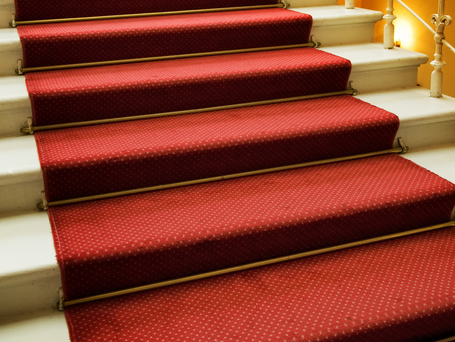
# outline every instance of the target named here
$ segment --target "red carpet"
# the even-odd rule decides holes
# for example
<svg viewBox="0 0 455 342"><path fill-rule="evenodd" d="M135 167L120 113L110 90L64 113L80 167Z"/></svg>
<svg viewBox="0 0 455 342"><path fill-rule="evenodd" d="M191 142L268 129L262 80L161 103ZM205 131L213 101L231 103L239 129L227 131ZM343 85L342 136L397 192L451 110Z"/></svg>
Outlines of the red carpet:
<svg viewBox="0 0 455 342"><path fill-rule="evenodd" d="M73 342L112 341L308 341L405 342L412 341L435 341L455 334L455 229L440 231L320 256L172 287L68 308L66 312L71 337Z"/></svg>
<svg viewBox="0 0 455 342"><path fill-rule="evenodd" d="M350 96L334 97L229 110L95 126L41 132L35 133L45 184L47 199L52 201L204 178L266 168L383 150L391 148L399 123L395 115Z"/></svg>
<svg viewBox="0 0 455 342"><path fill-rule="evenodd" d="M107 20L19 26L18 31L22 42L24 67L34 67L150 57L225 50L287 45L307 43L312 24L311 16L283 9L266 9L262 10L254 10L141 18ZM216 34L217 39L210 39Z"/></svg>
<svg viewBox="0 0 455 342"><path fill-rule="evenodd" d="M41 2L33 0L15 0L16 11L16 20L36 20L60 18L69 18L95 16L160 12L188 10L199 9L214 8L276 4L280 2L277 0L183 0L161 1L151 1L95 0L84 0L70 1L48 0Z"/></svg>
<svg viewBox="0 0 455 342"><path fill-rule="evenodd" d="M455 185L399 156L387 155L238 179L50 208L49 213L65 297L69 300L155 282L447 222L455 205ZM154 291L72 307L66 311L72 341L401 341L432 341L455 334L455 231L436 232ZM348 96L338 97L36 133L48 200L55 200L83 196L387 149L391 147L398 127L397 116ZM168 112L345 90L351 69L350 61L313 48L292 49L25 74L36 126ZM189 15L24 27L19 28L27 66L132 58L180 53L307 42L312 18L283 10L254 10L219 14ZM176 0L168 2L81 0L74 2L16 0L17 20L22 20L165 11L278 3L274 0Z"/></svg>
<svg viewBox="0 0 455 342"><path fill-rule="evenodd" d="M232 180L59 207L49 209L66 298L72 299L255 261L344 243L449 221L451 212L455 204L455 185L397 155L390 155Z"/></svg>
<svg viewBox="0 0 455 342"><path fill-rule="evenodd" d="M351 66L349 60L312 48L294 49L162 61L77 69L32 73L26 74L26 82L32 104L35 125L44 125L129 116L208 107L337 91L346 89Z"/></svg>

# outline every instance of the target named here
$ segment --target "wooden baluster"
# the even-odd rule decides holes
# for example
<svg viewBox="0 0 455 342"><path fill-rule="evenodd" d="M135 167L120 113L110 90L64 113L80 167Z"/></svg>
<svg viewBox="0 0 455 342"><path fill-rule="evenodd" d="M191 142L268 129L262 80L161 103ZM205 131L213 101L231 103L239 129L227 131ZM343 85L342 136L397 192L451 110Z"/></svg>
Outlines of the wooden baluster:
<svg viewBox="0 0 455 342"><path fill-rule="evenodd" d="M394 27L393 22L396 18L396 17L393 13L394 10L393 5L393 0L388 0L387 5L387 14L382 17L386 20L386 24L384 27L384 48L387 49L392 49L394 46Z"/></svg>
<svg viewBox="0 0 455 342"><path fill-rule="evenodd" d="M445 0L439 0L438 14L433 14L431 19L432 23L436 25L436 33L434 38L436 45L435 60L430 63L434 68L431 77L431 85L430 96L438 98L442 96L443 78L442 68L447 63L442 60L442 47L443 45L442 40L445 39L444 31L445 27L451 24L452 20L450 16L444 14L445 4Z"/></svg>

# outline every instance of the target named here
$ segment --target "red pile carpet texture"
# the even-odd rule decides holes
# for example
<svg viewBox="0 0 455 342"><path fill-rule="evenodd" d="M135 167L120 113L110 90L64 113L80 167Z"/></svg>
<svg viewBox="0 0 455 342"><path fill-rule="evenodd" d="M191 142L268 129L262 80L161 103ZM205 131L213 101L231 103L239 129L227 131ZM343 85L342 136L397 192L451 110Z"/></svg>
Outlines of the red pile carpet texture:
<svg viewBox="0 0 455 342"><path fill-rule="evenodd" d="M283 9L265 9L257 10L205 13L170 16L76 22L18 26L18 32L22 41L24 67L33 67L129 59L226 50L289 45L307 43L312 25L312 19L310 15L295 12Z"/></svg>
<svg viewBox="0 0 455 342"><path fill-rule="evenodd" d="M350 96L341 96L204 113L67 129L37 132L36 138L48 201L53 201L191 180L280 166L390 149L399 125L398 116Z"/></svg>
<svg viewBox="0 0 455 342"><path fill-rule="evenodd" d="M66 299L72 299L184 276L246 263L349 242L449 221L451 212L455 204L455 185L397 155L388 155L268 174L200 185L50 208L49 212Z"/></svg>
<svg viewBox="0 0 455 342"><path fill-rule="evenodd" d="M435 341L455 334L455 228L444 230L343 251L181 285L68 308L66 314L72 342L109 341L273 341L388 342Z"/></svg>
<svg viewBox="0 0 455 342"><path fill-rule="evenodd" d="M82 0L72 1L48 0L40 2L35 0L15 0L15 8L16 20L20 21L83 17L95 16L128 14L162 12L214 8L267 5L280 3L278 0L174 0L170 1L142 0L135 1L113 0Z"/></svg>
<svg viewBox="0 0 455 342"><path fill-rule="evenodd" d="M297 96L346 90L352 63L346 59L312 48L298 48L294 49L162 61L31 73L26 74L26 83L32 105L34 125L44 125L130 116L200 108Z"/></svg>

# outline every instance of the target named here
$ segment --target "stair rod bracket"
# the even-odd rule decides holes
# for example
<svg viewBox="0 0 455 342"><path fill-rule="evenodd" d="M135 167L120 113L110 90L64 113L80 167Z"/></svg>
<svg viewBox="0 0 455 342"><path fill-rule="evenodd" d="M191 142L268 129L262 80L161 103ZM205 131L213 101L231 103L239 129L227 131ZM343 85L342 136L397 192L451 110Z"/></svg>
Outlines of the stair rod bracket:
<svg viewBox="0 0 455 342"><path fill-rule="evenodd" d="M49 208L49 204L46 197L45 192L46 191L42 191L41 193L42 201L43 202L39 203L36 205L37 209L42 210L47 210Z"/></svg>
<svg viewBox="0 0 455 342"><path fill-rule="evenodd" d="M23 69L23 61L20 59L18 59L17 62L17 70L16 68L15 72L17 75L22 75L24 74Z"/></svg>
<svg viewBox="0 0 455 342"><path fill-rule="evenodd" d="M286 9L290 7L290 4L283 0L280 1L280 2L283 6L284 9Z"/></svg>
<svg viewBox="0 0 455 342"><path fill-rule="evenodd" d="M402 150L401 154L405 154L405 153L409 152L409 147L405 145L405 144L402 138L400 136L398 139L398 143Z"/></svg>
<svg viewBox="0 0 455 342"><path fill-rule="evenodd" d="M354 89L353 82L354 81L349 81L348 91L349 89L352 93L351 94L352 96L356 96L358 95L358 91L355 87Z"/></svg>
<svg viewBox="0 0 455 342"><path fill-rule="evenodd" d="M20 129L20 133L25 134L32 134L34 133L33 124L33 119L30 117L28 117L25 123L28 126L24 127L21 127Z"/></svg>
<svg viewBox="0 0 455 342"><path fill-rule="evenodd" d="M315 48L319 48L321 45L322 44L318 41L316 39L314 35L311 35L310 39L311 41L314 45L313 47Z"/></svg>
<svg viewBox="0 0 455 342"><path fill-rule="evenodd" d="M12 14L11 17L11 21L9 22L9 26L13 28L17 27L16 23L15 14Z"/></svg>
<svg viewBox="0 0 455 342"><path fill-rule="evenodd" d="M65 303L63 291L62 287L60 287L58 291L59 302L58 300L57 305L57 307L59 311L64 311L65 307Z"/></svg>

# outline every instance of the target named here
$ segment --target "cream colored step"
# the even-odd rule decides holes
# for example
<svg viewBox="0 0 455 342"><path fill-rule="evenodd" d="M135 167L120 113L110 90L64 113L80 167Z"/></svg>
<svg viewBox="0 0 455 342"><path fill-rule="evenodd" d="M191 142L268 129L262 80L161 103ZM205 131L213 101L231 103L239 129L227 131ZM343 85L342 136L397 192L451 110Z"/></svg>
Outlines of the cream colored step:
<svg viewBox="0 0 455 342"><path fill-rule="evenodd" d="M311 14L314 20L312 32L323 46L364 43L373 41L374 25L377 21L381 20L383 16L381 12L356 8L358 9L347 10L342 6L319 6L315 7L291 7L292 10ZM0 30L0 61L0 76L5 76L14 75L14 71L17 67L17 59L22 59L22 48L16 28L4 28Z"/></svg>
<svg viewBox="0 0 455 342"><path fill-rule="evenodd" d="M60 277L53 247L49 224L45 213L30 212L0 217L0 260L8 260L8 267L0 267L0 284L5 283L9 286L0 286L0 341L42 341L63 341L67 341L66 326L62 313L56 312L52 308L57 299L56 292L60 284ZM415 150L405 155L406 158L455 183L455 143L435 146L428 148ZM55 335L49 333L48 329L55 329ZM37 338L31 335L34 328ZM41 309L45 312L36 312ZM455 211L453 215L455 220Z"/></svg>
<svg viewBox="0 0 455 342"><path fill-rule="evenodd" d="M408 146L412 149L434 146L440 144L455 142L455 99L447 96L437 99L429 97L429 90L419 87L392 90L361 94L357 97L367 102L397 114L401 122L398 136L402 137ZM0 200L3 204L0 208L0 213L6 213L14 211L26 211L33 210L41 198L40 194L44 187L34 136L21 136L0 138L0 180Z"/></svg>
<svg viewBox="0 0 455 342"><path fill-rule="evenodd" d="M378 43L365 43L353 45L324 47L320 49L350 59L352 63L352 72L350 77L359 93L416 86L417 82L417 68L428 61L428 56L399 48L390 50L383 49L383 45ZM0 130L0 136L19 135L19 130L27 118L31 116L31 109L24 76L11 76L7 77L0 77Z"/></svg>

